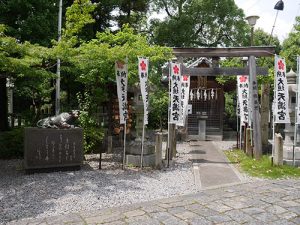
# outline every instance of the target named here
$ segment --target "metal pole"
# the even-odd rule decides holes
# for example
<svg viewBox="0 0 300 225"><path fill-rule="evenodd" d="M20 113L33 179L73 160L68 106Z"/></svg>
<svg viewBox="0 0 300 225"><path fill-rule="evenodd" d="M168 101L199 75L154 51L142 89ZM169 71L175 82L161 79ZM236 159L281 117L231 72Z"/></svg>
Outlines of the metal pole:
<svg viewBox="0 0 300 225"><path fill-rule="evenodd" d="M124 143L123 158L123 163L122 168L124 171L125 166L125 162L126 152L126 128L127 120L125 117L124 132Z"/></svg>
<svg viewBox="0 0 300 225"><path fill-rule="evenodd" d="M55 115L58 115L60 112L60 79L60 59L57 59L57 69L56 76L57 74L56 81L56 91L55 108ZM60 0L59 2L59 6L58 23L58 41L59 43L61 39L61 35L62 19L62 0Z"/></svg>
<svg viewBox="0 0 300 225"><path fill-rule="evenodd" d="M142 138L142 142L141 157L141 170L143 166L143 160L144 146L144 137L145 127L145 123L143 123Z"/></svg>
<svg viewBox="0 0 300 225"><path fill-rule="evenodd" d="M170 131L170 111L171 104L170 102L171 100L170 93L171 95L170 90L171 83L170 85L171 79L171 63L169 63L169 76L168 91L169 95L168 104L168 129L167 146L167 167L169 167L170 159L170 133L169 135Z"/></svg>
<svg viewBox="0 0 300 225"><path fill-rule="evenodd" d="M297 128L299 121L297 121L297 116L299 112L298 113L299 107L298 109L300 91L299 82L299 80L300 58L298 55L297 57L297 72L296 87L297 85L296 99L295 116L294 130L294 134L293 151L293 166L295 166L295 149L297 142Z"/></svg>

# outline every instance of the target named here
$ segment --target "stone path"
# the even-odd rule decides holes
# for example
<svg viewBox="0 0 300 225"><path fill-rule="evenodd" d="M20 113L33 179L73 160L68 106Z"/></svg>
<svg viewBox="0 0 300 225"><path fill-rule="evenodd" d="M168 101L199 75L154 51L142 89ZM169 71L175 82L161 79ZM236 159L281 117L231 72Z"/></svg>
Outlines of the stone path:
<svg viewBox="0 0 300 225"><path fill-rule="evenodd" d="M101 224L120 225L124 224L149 225L163 224L167 225L184 224L233 224L258 224L289 225L300 224L300 180L290 179L292 180L260 181L229 186L212 189L203 190L196 194L170 198L150 202L131 205L125 207L105 209L97 211L85 212L61 216L11 222L10 224L16 224L20 225L25 224L31 225L36 224L79 224Z"/></svg>
<svg viewBox="0 0 300 225"><path fill-rule="evenodd" d="M189 146L193 164L193 170L195 178L195 183L199 191L203 188L212 187L225 184L236 183L243 181L242 177L239 173L231 164L227 159L222 151L217 149L218 146L215 146L213 142L209 141L198 141L194 142L190 142Z"/></svg>

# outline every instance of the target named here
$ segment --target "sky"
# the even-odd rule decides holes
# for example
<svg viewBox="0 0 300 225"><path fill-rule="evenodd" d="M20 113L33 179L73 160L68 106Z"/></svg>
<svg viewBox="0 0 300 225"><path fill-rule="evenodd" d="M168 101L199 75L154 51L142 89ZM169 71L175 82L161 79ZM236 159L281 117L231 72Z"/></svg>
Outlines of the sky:
<svg viewBox="0 0 300 225"><path fill-rule="evenodd" d="M257 22L254 28L261 28L270 35L274 23L277 11L274 7L278 0L235 0L236 5L244 10L246 17L249 16L256 15L260 17ZM284 4L284 8L283 11L279 11L278 15L273 32L273 36L277 36L281 42L288 37L288 34L292 31L293 25L295 22L295 17L300 15L300 0L283 0Z"/></svg>

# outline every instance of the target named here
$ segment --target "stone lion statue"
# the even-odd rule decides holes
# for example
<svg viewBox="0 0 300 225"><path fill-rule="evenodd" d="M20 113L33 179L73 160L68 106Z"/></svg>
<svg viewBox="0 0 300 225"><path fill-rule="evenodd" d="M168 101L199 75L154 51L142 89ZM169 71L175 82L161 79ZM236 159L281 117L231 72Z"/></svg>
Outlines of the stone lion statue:
<svg viewBox="0 0 300 225"><path fill-rule="evenodd" d="M80 113L79 110L73 110L70 112L64 112L56 116L49 117L42 119L37 122L37 127L42 128L55 128L64 129L73 128L74 126L73 124L79 116Z"/></svg>

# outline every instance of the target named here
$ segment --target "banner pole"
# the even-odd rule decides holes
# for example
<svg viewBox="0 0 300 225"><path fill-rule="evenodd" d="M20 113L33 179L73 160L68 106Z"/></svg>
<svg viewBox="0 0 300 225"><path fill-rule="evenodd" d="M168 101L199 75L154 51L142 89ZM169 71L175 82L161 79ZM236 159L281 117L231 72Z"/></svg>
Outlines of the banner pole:
<svg viewBox="0 0 300 225"><path fill-rule="evenodd" d="M143 161L144 147L144 140L145 126L145 122L143 122L142 138L142 142L141 157L141 170L143 167Z"/></svg>
<svg viewBox="0 0 300 225"><path fill-rule="evenodd" d="M123 158L123 165L122 167L123 171L125 167L125 163L126 151L126 131L127 127L126 129L127 120L125 117L124 132L124 143Z"/></svg>
<svg viewBox="0 0 300 225"><path fill-rule="evenodd" d="M170 89L171 83L170 85L171 79L171 64L169 61L169 74L168 91L169 96L168 101L168 128L167 145L167 167L169 167L170 159L170 112L171 102L170 104L171 98L170 94Z"/></svg>
<svg viewBox="0 0 300 225"><path fill-rule="evenodd" d="M298 118L298 114L299 106L298 108L299 100L299 78L300 58L298 55L297 57L297 69L296 86L297 86L296 99L295 116L294 130L294 134L293 151L293 166L295 166L295 149L297 142L297 127L299 122L297 116Z"/></svg>

